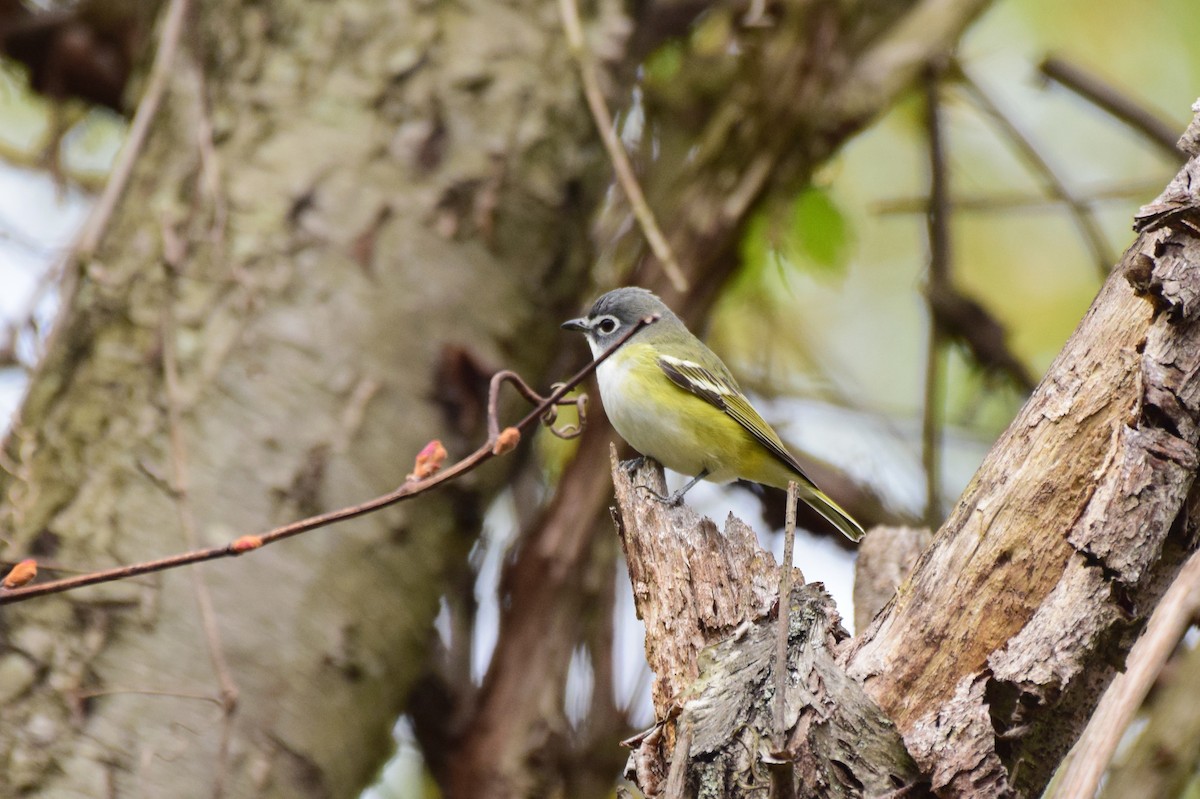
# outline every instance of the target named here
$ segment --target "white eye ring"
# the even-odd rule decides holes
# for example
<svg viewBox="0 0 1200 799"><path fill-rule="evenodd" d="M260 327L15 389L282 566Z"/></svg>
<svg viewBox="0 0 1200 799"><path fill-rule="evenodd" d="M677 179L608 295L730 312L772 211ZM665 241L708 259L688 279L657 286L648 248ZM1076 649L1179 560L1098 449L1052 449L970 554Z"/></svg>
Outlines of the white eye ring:
<svg viewBox="0 0 1200 799"><path fill-rule="evenodd" d="M618 327L618 323L616 319L610 316L605 316L596 323L596 329L603 335L610 335L616 331Z"/></svg>

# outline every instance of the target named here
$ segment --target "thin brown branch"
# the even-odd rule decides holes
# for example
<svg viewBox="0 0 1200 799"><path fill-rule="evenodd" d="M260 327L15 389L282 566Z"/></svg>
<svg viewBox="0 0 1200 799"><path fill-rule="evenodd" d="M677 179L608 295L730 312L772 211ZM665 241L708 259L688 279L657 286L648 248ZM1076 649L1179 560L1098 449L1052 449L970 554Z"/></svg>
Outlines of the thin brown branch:
<svg viewBox="0 0 1200 799"><path fill-rule="evenodd" d="M211 204L212 216L208 231L209 238L219 252L224 253L228 215L228 204L222 186L222 170L215 144L215 138L210 99L204 70L192 60L189 65L198 86L196 108L197 119L196 140L200 161L201 183L203 194Z"/></svg>
<svg viewBox="0 0 1200 799"><path fill-rule="evenodd" d="M1200 552L1191 556L1155 610L1143 635L1131 649L1124 673L1114 678L1083 733L1072 750L1047 799L1068 799L1094 796L1124 734L1163 668L1200 608Z"/></svg>
<svg viewBox="0 0 1200 799"><path fill-rule="evenodd" d="M211 703L221 708L223 703L221 699L209 693L198 693L140 688L112 688L101 690L82 690L73 692L71 697L75 700L86 700L109 696L129 695L148 696L194 700Z"/></svg>
<svg viewBox="0 0 1200 799"><path fill-rule="evenodd" d="M75 252L76 258L87 259L93 255L105 233L111 218L132 174L133 169L167 89L191 0L170 0L162 31L145 92L139 103L125 142L114 164L104 189L80 234Z"/></svg>
<svg viewBox="0 0 1200 799"><path fill-rule="evenodd" d="M1166 120L1092 73L1057 56L1047 56L1039 66L1040 72L1048 79L1054 81L1095 105L1142 135L1177 162L1185 162L1186 156L1177 148L1178 136L1178 126Z"/></svg>
<svg viewBox="0 0 1200 799"><path fill-rule="evenodd" d="M551 433L563 439L569 439L577 437L581 434L586 420L586 410L587 398L585 394L581 394L571 399L557 403L546 410L542 417L542 421ZM530 404L537 404L542 400L541 396L523 381L518 374L510 370L503 370L493 375L492 381L495 386L509 382ZM497 442L503 436L498 424L499 410L497 406L498 391L494 390L490 393L488 411L488 432L490 441ZM575 405L578 423L558 428L553 426L557 419L557 408L566 405Z"/></svg>
<svg viewBox="0 0 1200 799"><path fill-rule="evenodd" d="M227 557L235 557L276 542L319 528L365 515L424 493L473 470L486 461L509 450L505 442L515 443L514 438L561 404L579 404L575 398L564 401L564 396L585 379L606 359L642 328L657 321L658 315L651 315L640 320L615 343L544 398L533 395L538 401L535 407L513 426L502 431L464 458L431 476L407 481L392 491L368 501L290 523L261 534L241 536L228 544L186 552L162 558L9 590L0 590L0 605L10 604L46 595ZM506 382L516 383L512 372L502 372L492 377L489 393L489 430L499 428L494 420L500 387Z"/></svg>
<svg viewBox="0 0 1200 799"><path fill-rule="evenodd" d="M929 263L930 283L934 285L945 285L951 282L951 245L949 231L949 176L941 114L940 88L942 73L940 68L931 66L924 77L923 84L925 103L928 152L930 171L930 195L926 210L928 229L930 257Z"/></svg>
<svg viewBox="0 0 1200 799"><path fill-rule="evenodd" d="M597 130L612 162L617 179L626 195L647 241L675 290L681 293L688 291L689 284L643 193L627 154L616 133L614 120L606 104L596 66L586 45L575 0L559 0L559 8L570 51L579 63L586 101L596 123Z"/></svg>
<svg viewBox="0 0 1200 799"><path fill-rule="evenodd" d="M924 78L926 121L930 170L930 200L927 210L927 225L929 245L929 279L926 294L929 317L922 424L922 459L926 480L925 520L928 526L936 528L940 520L940 438L939 407L941 403L940 372L942 353L942 330L937 318L937 309L933 298L951 290L951 251L949 224L949 189L948 172L940 113L940 91L941 70L931 65Z"/></svg>
<svg viewBox="0 0 1200 799"><path fill-rule="evenodd" d="M1000 108L975 80L959 65L956 72L968 95L978 108L998 126L1000 130L1034 171L1041 176L1048 191L1067 206L1085 243L1090 250L1100 276L1107 276L1115 260L1090 208L1075 196L1042 155L1038 148Z"/></svg>
<svg viewBox="0 0 1200 799"><path fill-rule="evenodd" d="M926 484L924 518L925 523L931 527L938 527L940 513L940 458L941 436L939 420L939 407L941 403L941 336L938 324L931 311L925 357L926 364L923 389L921 449L922 463Z"/></svg>
<svg viewBox="0 0 1200 799"><path fill-rule="evenodd" d="M794 551L798 487L794 480L788 482L784 546L780 568L778 604L778 619L774 668L776 681L776 692L774 706L775 732L777 736L776 751L782 753L786 745L785 714L786 710L787 652L792 574Z"/></svg>
<svg viewBox="0 0 1200 799"><path fill-rule="evenodd" d="M1038 213L1056 207L1061 203L1056 199L1021 191L1012 191L970 196L956 195L950 202L950 210L956 213L971 212L1004 212L1008 211ZM1114 183L1101 186L1084 194L1077 195L1082 202L1089 204L1104 202L1125 202L1155 194L1161 190L1162 180L1152 182L1144 181ZM910 214L926 214L930 198L925 196L888 198L867 205L869 213L881 215Z"/></svg>

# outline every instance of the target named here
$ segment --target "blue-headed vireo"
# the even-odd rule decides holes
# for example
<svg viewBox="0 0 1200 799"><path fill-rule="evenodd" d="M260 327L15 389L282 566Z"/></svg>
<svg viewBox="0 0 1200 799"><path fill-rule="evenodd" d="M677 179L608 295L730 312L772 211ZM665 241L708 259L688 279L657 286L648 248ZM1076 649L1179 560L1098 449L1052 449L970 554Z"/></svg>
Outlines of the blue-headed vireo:
<svg viewBox="0 0 1200 799"><path fill-rule="evenodd" d="M596 369L602 402L614 429L637 451L656 460L668 468L695 477L668 499L677 503L701 478L720 483L741 479L786 489L790 480L798 482L800 498L855 542L864 532L861 526L816 486L778 436L751 405L720 358L689 331L683 323L653 292L628 286L601 295L586 316L562 324L563 328L584 333L594 356L602 353L642 318L658 313L660 319L639 331Z"/></svg>

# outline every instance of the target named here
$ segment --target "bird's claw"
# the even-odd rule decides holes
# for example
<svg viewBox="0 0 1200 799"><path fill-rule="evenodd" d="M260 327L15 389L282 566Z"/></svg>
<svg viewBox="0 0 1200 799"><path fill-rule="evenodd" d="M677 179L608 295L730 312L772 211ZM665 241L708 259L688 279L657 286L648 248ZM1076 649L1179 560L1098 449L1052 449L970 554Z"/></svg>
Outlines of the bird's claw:
<svg viewBox="0 0 1200 799"><path fill-rule="evenodd" d="M683 492L677 491L669 495L664 495L645 485L638 485L635 489L645 492L652 499L665 505L672 507L677 507L682 504L683 496Z"/></svg>
<svg viewBox="0 0 1200 799"><path fill-rule="evenodd" d="M624 471L627 476L631 476L642 467L646 463L647 457L643 455L639 455L630 459L620 462L619 466Z"/></svg>

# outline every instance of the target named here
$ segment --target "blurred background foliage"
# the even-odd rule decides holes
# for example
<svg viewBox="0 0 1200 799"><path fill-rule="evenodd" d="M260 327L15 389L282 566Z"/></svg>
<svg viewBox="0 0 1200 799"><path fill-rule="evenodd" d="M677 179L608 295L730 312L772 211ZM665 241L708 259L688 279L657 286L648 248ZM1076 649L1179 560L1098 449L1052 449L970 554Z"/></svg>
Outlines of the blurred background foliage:
<svg viewBox="0 0 1200 799"><path fill-rule="evenodd" d="M1086 309L1103 280L1100 264L1112 265L1133 237L1130 227L1135 209L1153 198L1178 168L1178 159L1085 99L1040 75L1039 64L1051 54L1093 74L1182 133L1200 86L1200 5L1193 0L1059 0L1009 0L995 4L970 30L940 90L951 195L952 285L981 304L1005 328L1009 350L1036 381L1043 373ZM899 514L919 518L926 512L921 450L930 314L925 294L929 260L925 215L929 178L925 100L916 86L906 98L838 154L798 196L780 198L752 224L741 249L743 262L712 314L706 336L796 445L876 488ZM122 141L128 119L115 111L73 100L58 103L32 91L26 67L0 59L0 427L7 422L54 309L52 269L80 225ZM984 453L1024 400L1026 389L995 369L986 369L959 343L943 346L937 419L942 430L941 514L966 483ZM1047 190L1047 181L986 106L989 102L1022 134L1072 195L1094 215L1101 239L1089 243L1064 203ZM398 754L376 796L433 795L403 723ZM853 554L812 541L802 563L808 578L826 580L845 606ZM496 589L488 586L503 551L504 507L497 508L477 557L482 625ZM667 92L681 63L676 45L651 53L641 77L654 91ZM618 648L626 661L639 659L640 632L626 598L620 598ZM618 124L627 142L653 135L636 97ZM639 670L625 662L619 682L629 697L645 691ZM706 36L702 22L689 36Z"/></svg>
<svg viewBox="0 0 1200 799"><path fill-rule="evenodd" d="M923 97L916 90L841 152L816 177L812 187L761 217L742 246L744 265L713 316L708 341L761 393L798 393L856 410L864 415L864 429L877 430L879 419L891 420L889 440L878 445L919 448L929 314L922 294L928 278L928 249L924 215L929 179ZM1072 194L1094 214L1111 265L1132 240L1132 214L1161 190L1180 163L1143 136L1039 73L1039 63L1051 55L1090 72L1182 132L1200 88L1200 5L1176 0L1150 7L1125 0L1045 2L1012 0L993 5L962 41L957 59L964 74L1025 136ZM952 200L951 251L954 286L983 304L1006 329L1009 348L1036 380L1045 371L1095 295L1102 281L1097 260L1064 204L1047 192L1045 180L963 83L952 76L940 88ZM947 497L957 496L985 451L1023 403L1025 392L1001 376L983 370L963 347L951 345L946 355L943 420L948 448L966 440L973 457L947 458Z"/></svg>

